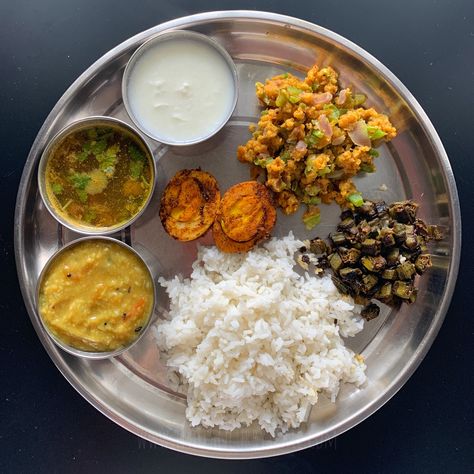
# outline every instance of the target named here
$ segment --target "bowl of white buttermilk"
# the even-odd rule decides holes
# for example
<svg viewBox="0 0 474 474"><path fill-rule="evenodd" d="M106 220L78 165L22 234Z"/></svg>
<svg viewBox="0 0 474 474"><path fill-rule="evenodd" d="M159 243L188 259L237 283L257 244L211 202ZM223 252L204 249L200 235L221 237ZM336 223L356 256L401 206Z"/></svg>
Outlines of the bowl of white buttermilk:
<svg viewBox="0 0 474 474"><path fill-rule="evenodd" d="M236 67L229 53L218 43L208 36L191 31L177 30L154 36L140 46L131 57L125 69L122 81L122 93L124 104L128 114L136 126L149 137L164 144L178 146L195 144L206 140L214 135L227 123L235 108L238 94L237 75Z"/></svg>

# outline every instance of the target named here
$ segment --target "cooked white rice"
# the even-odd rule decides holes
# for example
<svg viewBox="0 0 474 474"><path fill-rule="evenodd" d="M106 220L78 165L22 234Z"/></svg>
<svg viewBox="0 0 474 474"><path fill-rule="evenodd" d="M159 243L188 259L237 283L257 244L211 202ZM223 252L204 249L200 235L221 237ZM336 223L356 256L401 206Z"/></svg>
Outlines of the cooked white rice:
<svg viewBox="0 0 474 474"><path fill-rule="evenodd" d="M192 424L231 430L257 421L262 428L274 436L278 429L284 432L306 420L312 405L318 401L318 392L326 393L334 402L341 382L350 382L358 386L366 380L363 359L345 346L341 336L351 336L363 329L363 320L355 311L353 300L340 295L329 277L301 276L294 270L294 254L303 244L291 235L282 239L274 238L263 246L244 254L225 254L213 247L200 247L190 279L175 278L170 281L158 280L170 295L170 321L160 321L155 328L159 348L166 352L167 366L178 373L187 390L186 416Z"/></svg>

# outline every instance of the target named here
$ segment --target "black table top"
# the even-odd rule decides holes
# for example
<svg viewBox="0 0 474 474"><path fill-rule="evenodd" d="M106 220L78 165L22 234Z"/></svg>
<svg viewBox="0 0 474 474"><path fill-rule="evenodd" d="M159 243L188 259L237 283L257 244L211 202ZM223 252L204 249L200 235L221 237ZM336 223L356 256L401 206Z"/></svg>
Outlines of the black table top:
<svg viewBox="0 0 474 474"><path fill-rule="evenodd" d="M474 292L470 288L474 275L470 234L473 230L474 122L472 118L474 69L474 5L471 0L445 2L433 0L387 2L364 0L345 2L340 0L292 2L259 0L234 2L205 0L198 2L188 0L131 2L126 0L78 0L71 2L57 0L0 2L0 25L1 183L0 272L2 337L0 341L0 472L132 472L161 472L169 468L179 472L281 472L345 471L386 472L439 471L466 472L473 469L473 381L472 377ZM73 80L105 52L136 33L172 18L203 11L224 9L256 9L286 14L313 22L337 32L369 51L395 73L421 103L437 130L447 150L457 182L462 207L464 244L459 278L451 306L441 331L421 366L397 395L367 420L330 442L301 452L269 459L249 461L223 461L195 458L149 444L122 429L100 414L73 389L54 366L38 339L23 305L16 274L13 245L13 216L16 194L23 166L34 138L50 110Z"/></svg>

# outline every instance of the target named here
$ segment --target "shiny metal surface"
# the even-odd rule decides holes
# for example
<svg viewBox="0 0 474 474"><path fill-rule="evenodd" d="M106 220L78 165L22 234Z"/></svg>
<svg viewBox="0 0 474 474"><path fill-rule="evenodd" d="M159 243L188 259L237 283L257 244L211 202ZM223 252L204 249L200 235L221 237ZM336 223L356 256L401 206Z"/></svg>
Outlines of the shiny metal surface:
<svg viewBox="0 0 474 474"><path fill-rule="evenodd" d="M117 239L105 236L86 236L70 242L62 247L52 255L43 268L38 278L35 296L35 307L39 309L39 297L44 278L48 270L58 257L71 248L85 241L99 241L110 242L121 246L134 255L144 264L149 273L149 277L153 284L153 303L150 312L139 336L127 345L113 351L103 352L84 351L68 345L53 334L44 322L40 312L38 311L39 318L42 328L56 345L70 354L88 359L103 359L117 356L130 349L142 339L152 323L156 301L156 286L150 269L137 250Z"/></svg>
<svg viewBox="0 0 474 474"><path fill-rule="evenodd" d="M432 343L444 319L455 285L460 256L461 226L458 197L452 172L441 141L425 113L410 93L390 71L364 50L332 32L304 21L274 14L250 11L204 13L171 21L139 34L113 49L84 72L57 103L41 129L28 157L19 190L16 211L15 236L17 268L24 299L34 326L49 355L70 383L96 408L123 427L148 440L173 449L197 455L225 458L255 458L287 453L323 442L349 429L373 413L400 389L422 360ZM169 29L190 29L210 36L224 46L236 63L239 77L239 99L232 118L220 132L208 141L189 147L170 147L150 141L157 163L157 185L152 201L142 216L118 236L140 252L155 275L188 274L196 253L197 242L179 243L166 236L157 216L159 199L166 183L178 169L200 166L215 175L222 190L249 177L249 169L236 160L235 149L249 138L248 125L257 120L259 110L254 93L254 82L285 71L301 74L314 63L333 65L340 74L342 84L350 84L369 97L368 104L389 115L399 131L398 138L380 148L377 173L357 179L358 186L368 198L380 198L388 201L410 197L421 203L420 217L445 228L446 240L432 244L433 267L421 281L417 303L397 311L383 308L380 317L366 324L365 330L346 344L366 357L368 383L360 389L344 385L335 404L323 398L313 410L307 424L274 439L253 427L229 433L213 429L191 428L184 416L185 400L168 388L164 368L150 330L131 350L116 358L97 361L76 358L58 349L43 331L35 311L34 292L38 276L47 259L58 247L75 238L76 234L61 226L49 215L37 193L35 172L42 150L57 130L75 119L92 114L110 115L128 121L120 93L123 70L132 53L149 37ZM315 237L304 229L299 215L286 217L279 214L274 235L285 235L290 229L300 238ZM317 233L323 236L333 229L339 213L338 206L324 206ZM166 297L158 287L158 314L166 309ZM203 237L199 243L210 243L210 237Z"/></svg>
<svg viewBox="0 0 474 474"><path fill-rule="evenodd" d="M149 39L136 50L128 62L123 73L122 86L122 98L126 110L133 123L145 134L151 138L167 145L178 146L187 146L196 144L209 139L221 130L228 121L235 109L238 97L238 77L236 67L230 55L219 43L208 36L187 30L176 30L154 36ZM187 39L202 42L214 49L220 54L227 64L232 75L234 86L232 104L228 112L223 118L216 128L208 134L193 140L181 141L170 140L158 134L152 135L140 122L133 112L133 109L128 99L128 88L130 76L136 63L147 50L156 46L165 41L172 41L175 39Z"/></svg>
<svg viewBox="0 0 474 474"><path fill-rule="evenodd" d="M151 148L138 131L127 123L114 117L94 116L89 116L69 123L52 138L50 140L46 146L41 156L38 169L38 186L39 192L45 206L50 213L59 223L73 231L83 234L90 235L103 235L116 233L132 224L143 214L153 195L156 179L156 166ZM97 227L81 225L75 223L59 213L49 199L46 189L46 169L48 161L50 155L56 148L69 134L92 127L99 127L101 126L110 127L127 134L140 143L146 152L147 156L152 165L152 175L151 188L148 196L144 204L137 214L133 216L127 221L115 226L107 227Z"/></svg>

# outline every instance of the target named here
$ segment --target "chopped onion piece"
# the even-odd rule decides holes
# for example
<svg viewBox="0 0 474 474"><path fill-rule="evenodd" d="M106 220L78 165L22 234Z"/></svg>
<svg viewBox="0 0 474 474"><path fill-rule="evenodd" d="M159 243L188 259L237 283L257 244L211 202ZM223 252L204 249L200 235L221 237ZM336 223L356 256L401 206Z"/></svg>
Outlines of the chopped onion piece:
<svg viewBox="0 0 474 474"><path fill-rule="evenodd" d="M307 147L307 145L303 140L299 140L296 145L295 148L296 150L301 151L306 151Z"/></svg>
<svg viewBox="0 0 474 474"><path fill-rule="evenodd" d="M347 98L347 89L342 89L339 94L337 98L335 99L335 103L338 105L343 105L345 102Z"/></svg>
<svg viewBox="0 0 474 474"><path fill-rule="evenodd" d="M333 133L332 128L330 124L326 115L325 114L321 114L318 118L319 127L326 137L330 138L331 137Z"/></svg>
<svg viewBox="0 0 474 474"><path fill-rule="evenodd" d="M332 98L332 94L328 92L323 92L325 93L314 93L312 99L313 106L314 105L319 104L323 104L331 102Z"/></svg>
<svg viewBox="0 0 474 474"><path fill-rule="evenodd" d="M352 130L348 132L348 134L355 145L364 146L371 147L371 141L368 135L367 126L363 120L358 120Z"/></svg>
<svg viewBox="0 0 474 474"><path fill-rule="evenodd" d="M342 169L338 169L327 175L327 178L334 179L340 179L345 175L345 171Z"/></svg>
<svg viewBox="0 0 474 474"><path fill-rule="evenodd" d="M346 137L344 133L343 135L341 135L332 140L332 145L337 146L337 145L341 145L344 142Z"/></svg>

